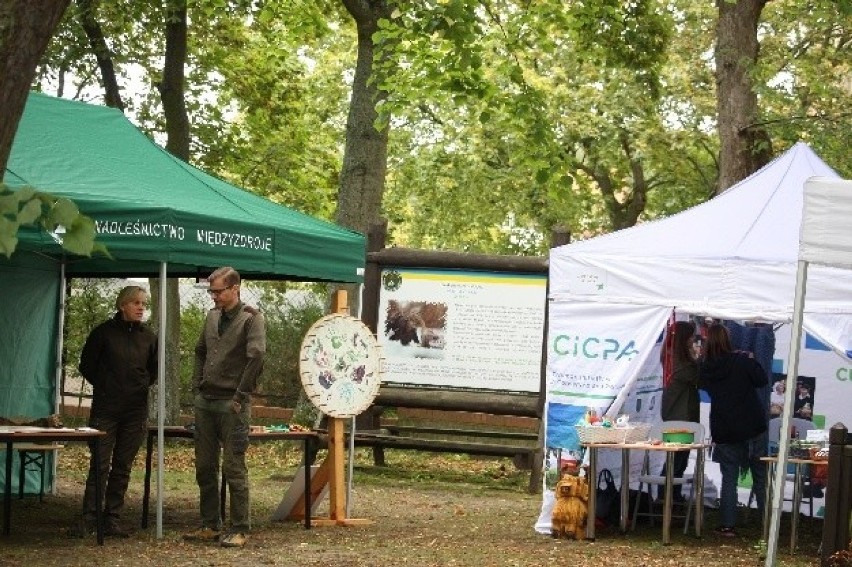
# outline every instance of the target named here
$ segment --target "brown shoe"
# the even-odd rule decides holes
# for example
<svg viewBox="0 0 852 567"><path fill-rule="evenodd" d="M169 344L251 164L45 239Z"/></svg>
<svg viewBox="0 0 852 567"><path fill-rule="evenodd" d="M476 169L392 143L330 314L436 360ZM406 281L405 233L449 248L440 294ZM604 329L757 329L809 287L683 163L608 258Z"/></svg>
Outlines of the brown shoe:
<svg viewBox="0 0 852 567"><path fill-rule="evenodd" d="M201 527L201 528L182 534L182 539L190 541L213 542L220 540L220 531L207 527Z"/></svg>
<svg viewBox="0 0 852 567"><path fill-rule="evenodd" d="M237 532L229 532L220 538L220 545L224 547L243 547L247 540L247 535L243 533Z"/></svg>

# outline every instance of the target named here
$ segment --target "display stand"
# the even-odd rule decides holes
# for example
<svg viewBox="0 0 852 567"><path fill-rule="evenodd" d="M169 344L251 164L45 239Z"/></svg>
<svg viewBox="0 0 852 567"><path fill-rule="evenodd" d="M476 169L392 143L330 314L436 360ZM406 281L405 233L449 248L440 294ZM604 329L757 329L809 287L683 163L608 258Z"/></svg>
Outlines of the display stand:
<svg viewBox="0 0 852 567"><path fill-rule="evenodd" d="M327 487L329 495L329 516L325 518L311 518L311 526L351 526L372 524L373 520L365 519L355 519L347 517L344 466L346 454L344 447L345 429L345 418L328 415L328 411L323 410L328 416L328 454L326 458L319 466L311 478L311 499L317 499ZM343 290L338 290L335 295L332 307L332 313L348 315L347 291ZM304 490L288 515L288 519L299 520L303 519L304 501Z"/></svg>
<svg viewBox="0 0 852 567"><path fill-rule="evenodd" d="M305 499L304 467L300 466L294 476L294 481L290 486L276 509L270 517L270 521L277 521L290 520L303 521L305 512ZM314 512L328 491L326 481L325 485L326 489L317 494L311 493L311 511ZM313 465L310 471L312 482L321 467L318 465Z"/></svg>

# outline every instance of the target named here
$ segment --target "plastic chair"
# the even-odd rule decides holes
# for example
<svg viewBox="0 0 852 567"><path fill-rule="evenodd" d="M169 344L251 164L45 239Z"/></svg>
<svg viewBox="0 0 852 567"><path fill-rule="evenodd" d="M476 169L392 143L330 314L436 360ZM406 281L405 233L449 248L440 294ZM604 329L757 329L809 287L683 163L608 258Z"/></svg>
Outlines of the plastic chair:
<svg viewBox="0 0 852 567"><path fill-rule="evenodd" d="M653 513L653 501L652 486L665 486L665 475L652 474L650 467L650 451L646 450L641 473L639 477L639 486L633 506L632 530L636 527L637 517L640 515L649 517L653 526L653 517L662 517L662 515ZM651 439L661 439L663 431L672 430L682 430L691 431L694 435L694 442L701 443L704 439L704 428L702 424L688 421L665 421L652 426L649 435ZM674 486L689 486L690 488L686 511L684 515L671 516L685 519L684 534L688 531L694 497L694 478L692 474L684 473L683 477L676 477L672 478ZM641 494L647 486L648 498L648 512L640 512Z"/></svg>

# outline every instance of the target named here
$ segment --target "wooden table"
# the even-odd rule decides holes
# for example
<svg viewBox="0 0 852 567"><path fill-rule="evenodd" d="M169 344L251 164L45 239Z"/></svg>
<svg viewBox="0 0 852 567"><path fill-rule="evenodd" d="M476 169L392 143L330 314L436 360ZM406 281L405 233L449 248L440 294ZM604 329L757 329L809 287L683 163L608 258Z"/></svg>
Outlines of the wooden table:
<svg viewBox="0 0 852 567"><path fill-rule="evenodd" d="M89 428L70 429L62 428L46 428L27 426L2 426L0 430L0 442L5 442L6 447L4 505L4 517L3 532L5 536L10 534L11 517L12 453L16 443L89 442L96 463L100 448L100 439L105 436L104 432ZM104 536L102 513L102 499L99 467L94 467L94 474L96 513L96 523L97 543L103 546Z"/></svg>
<svg viewBox="0 0 852 567"><path fill-rule="evenodd" d="M694 473L695 517L695 535L701 538L703 525L703 492L705 453L707 445L702 443L686 444L653 444L643 442L639 443L582 443L582 447L589 449L589 474L590 496L588 506L588 518L586 530L586 539L595 540L596 501L595 496L597 473L597 453L599 449L612 449L621 450L621 485L620 528L622 533L626 533L629 510L629 494L630 450L662 451L666 452L666 475L663 517L663 531L662 538L664 546L670 544L670 528L672 512L673 478L673 459L675 452L697 450L698 454Z"/></svg>
<svg viewBox="0 0 852 567"><path fill-rule="evenodd" d="M801 487L804 467L808 465L828 465L826 460L818 460L788 457L787 463L795 466L792 501L791 518L790 552L794 554L797 546L797 534L802 498L802 492ZM763 538L765 542L768 538L768 534L772 504L772 495L775 478L775 469L777 465L777 456L767 456L760 459L766 463L767 469L767 476L764 507L763 528Z"/></svg>
<svg viewBox="0 0 852 567"><path fill-rule="evenodd" d="M306 530L311 528L311 468L310 463L319 441L319 433L312 431L301 431L297 432L285 431L250 431L249 436L249 441L301 441L303 448L303 454L305 497L304 496L305 505L304 526ZM154 426L149 426L146 449L146 467L145 471L142 510L142 527L146 529L148 525L150 490L150 482L154 441L158 433L158 428ZM194 439L194 430L181 426L167 426L163 428L164 438L175 438ZM220 509L221 518L225 519L226 480L223 475L221 489Z"/></svg>

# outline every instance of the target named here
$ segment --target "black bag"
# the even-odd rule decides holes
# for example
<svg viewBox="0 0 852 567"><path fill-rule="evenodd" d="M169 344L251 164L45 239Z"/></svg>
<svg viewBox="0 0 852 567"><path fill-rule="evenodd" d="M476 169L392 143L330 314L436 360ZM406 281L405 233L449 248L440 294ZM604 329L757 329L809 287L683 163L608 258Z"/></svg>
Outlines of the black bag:
<svg viewBox="0 0 852 567"><path fill-rule="evenodd" d="M610 469L602 469L598 476L596 488L596 518L608 525L618 525L620 517L620 492L616 486L612 475Z"/></svg>

